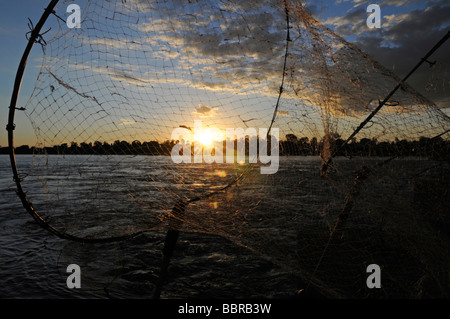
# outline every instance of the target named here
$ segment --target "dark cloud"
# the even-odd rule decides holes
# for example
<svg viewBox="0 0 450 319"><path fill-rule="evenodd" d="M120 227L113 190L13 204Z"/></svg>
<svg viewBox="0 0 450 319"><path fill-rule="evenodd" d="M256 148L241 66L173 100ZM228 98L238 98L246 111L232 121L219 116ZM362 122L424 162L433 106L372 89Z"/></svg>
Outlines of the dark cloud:
<svg viewBox="0 0 450 319"><path fill-rule="evenodd" d="M405 76L420 60L450 29L450 3L446 1L433 1L423 10L414 10L403 16L402 20L386 29L381 28L381 32L374 34L361 34L357 39L356 44L365 52L401 77ZM408 83L433 100L441 100L450 89L448 81L450 69L450 41L448 41L429 59L437 62L433 69L424 64L411 78ZM433 85L432 81L438 82Z"/></svg>
<svg viewBox="0 0 450 319"><path fill-rule="evenodd" d="M320 17L325 11L329 7L328 4L325 4L320 1L317 1L313 2L309 2L304 5L306 12L315 17Z"/></svg>
<svg viewBox="0 0 450 319"><path fill-rule="evenodd" d="M212 117L217 109L218 108L214 108L199 104L199 106L195 108L194 114L201 117Z"/></svg>
<svg viewBox="0 0 450 319"><path fill-rule="evenodd" d="M292 98L301 99L303 103L313 106L325 107L342 115L354 114L367 111L361 105L382 99L399 81L384 68L391 69L395 65L394 73L402 77L404 69L412 67L425 52L415 56L411 47L425 48L435 40L431 37L414 34L441 27L448 15L443 1L434 2L422 13L414 11L402 16L402 20L386 19L386 25L380 30L371 30L366 26L367 13L364 5L360 1L345 16L328 18L328 24L333 25L337 35L355 37L357 46L381 64L374 67L374 61L367 59L328 30L310 20L308 15L300 10L291 10L291 28L286 76L293 91L286 91L285 96L291 94ZM234 90L238 93L262 92L276 96L278 92L286 45L286 22L284 6L280 0L260 1L232 0L219 2L179 3L183 10L176 6L167 6L159 19L154 18L151 25L156 35L151 37L160 46L162 42L171 51L180 52L180 57L174 62L179 69L190 69L192 87L210 90ZM413 110L406 105L414 105L413 96L425 104L430 105L411 89L403 98L404 112ZM206 105L196 109L195 114L201 116L209 116L213 113ZM309 11L320 12L321 3L314 3L307 7ZM426 27L420 25L431 19L435 20ZM422 81L419 89L426 85Z"/></svg>
<svg viewBox="0 0 450 319"><path fill-rule="evenodd" d="M367 31L366 20L367 14L365 8L359 8L352 11L345 16L340 19L339 23L336 28L336 32L344 36L348 36L352 35L357 34L363 31Z"/></svg>

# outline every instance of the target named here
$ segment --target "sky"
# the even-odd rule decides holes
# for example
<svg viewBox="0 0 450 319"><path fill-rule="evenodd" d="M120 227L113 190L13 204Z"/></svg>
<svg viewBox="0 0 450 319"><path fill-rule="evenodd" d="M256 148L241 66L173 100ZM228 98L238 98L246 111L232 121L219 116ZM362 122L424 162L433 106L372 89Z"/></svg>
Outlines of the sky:
<svg viewBox="0 0 450 319"><path fill-rule="evenodd" d="M316 19L345 39L355 45L385 67L402 78L450 28L450 3L445 0L428 1L408 0L385 0L381 1L339 0L332 1L318 0L305 2L308 12ZM0 126L6 128L8 111L15 75L22 54L27 42L25 35L29 30L28 17L36 24L47 5L47 0L19 0L15 1L2 1L0 13ZM407 82L419 92L436 103L441 109L450 108L449 96L450 40L430 59L438 62L439 69L432 71L426 64ZM24 105L34 87L41 62L42 50L39 45L35 45L29 58L19 98L18 107ZM17 111L16 118L15 142L16 146L35 143L35 133L23 112ZM366 22L368 15L367 6L373 3L379 5L381 10L381 27L377 29L368 29ZM141 84L150 83L149 79L143 77L146 73L142 70L141 77L134 77L124 68L114 70L114 79ZM215 55L219 53L219 45L197 46L193 44L189 47L194 53ZM221 110L216 105L191 105L198 116ZM128 126L136 120L118 111L117 118L119 125ZM0 135L0 146L7 146L7 131L2 128ZM96 45L115 46L119 45L98 37ZM70 2L58 8L58 13L63 18L68 16L64 9ZM188 20L173 21L174 25L186 28ZM185 41L195 43L196 38L186 33ZM214 86L222 83L204 81L203 85L209 85L212 91ZM170 74L166 76L167 86L174 85ZM150 26L144 21L140 25L141 31ZM122 43L122 47L117 47L118 52L131 43ZM144 0L133 0L144 6ZM227 52L223 52L223 57L227 56ZM105 71L98 69L98 74ZM171 41L178 40L172 36Z"/></svg>

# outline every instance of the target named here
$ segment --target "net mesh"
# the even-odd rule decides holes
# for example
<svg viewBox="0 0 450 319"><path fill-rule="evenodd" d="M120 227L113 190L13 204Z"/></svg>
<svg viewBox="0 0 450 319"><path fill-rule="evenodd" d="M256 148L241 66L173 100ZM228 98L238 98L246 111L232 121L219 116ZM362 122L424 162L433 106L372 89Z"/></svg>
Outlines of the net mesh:
<svg viewBox="0 0 450 319"><path fill-rule="evenodd" d="M449 119L434 103L405 83L367 125L343 148L344 141L401 80L356 47L316 21L299 1L260 0L172 1L78 1L82 14L81 29L70 29L61 21L51 16L52 38L47 40L40 73L33 93L25 107L36 134L32 166L22 169L22 184L36 211L51 225L62 232L83 238L103 238L165 229L170 219L178 219L178 230L218 235L247 248L292 272L305 284L299 288L312 287L327 297L425 297L450 295L448 199L449 182L448 141ZM261 174L260 163L175 163L169 155L177 141L172 139L172 130L182 127L194 128L194 120L202 120L203 128L279 128L280 163L276 174ZM382 267L383 289L368 289L366 267L374 262ZM181 216L171 216L176 202L193 200ZM332 156L333 160L324 175L320 166ZM70 2L59 3L58 13ZM442 66L438 63L429 73Z"/></svg>

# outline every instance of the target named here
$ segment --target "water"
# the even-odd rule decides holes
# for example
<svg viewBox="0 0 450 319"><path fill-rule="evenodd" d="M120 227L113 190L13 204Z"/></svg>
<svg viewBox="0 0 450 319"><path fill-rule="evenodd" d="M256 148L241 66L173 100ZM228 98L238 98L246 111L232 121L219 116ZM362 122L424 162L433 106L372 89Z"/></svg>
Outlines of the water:
<svg viewBox="0 0 450 319"><path fill-rule="evenodd" d="M0 156L0 298L150 298L159 270L165 230L159 229L144 233L128 241L108 244L80 244L60 239L39 227L23 207L16 193L8 156ZM273 297L296 293L296 284L291 274L248 250L218 236L198 233L182 233L172 261L168 280L163 289L162 298L208 297ZM42 171L30 168L37 161L28 155L17 155L17 161L20 172L27 175L23 184L36 207L44 209L48 206L60 207L67 204L66 211L73 211L73 202L83 203L93 185L80 181L79 186L71 180L72 192L59 195L63 200L52 202L52 195L42 191L43 187L38 178L32 178L33 172L42 176ZM141 174L137 160L130 157L110 171L111 179L123 187L122 179L134 173ZM79 264L82 272L82 289L68 289L66 283L66 267L72 263ZM52 184L60 186L71 177L62 168L47 176L46 192L53 192ZM117 197L123 195L117 187L109 190L113 194L105 198L119 202L113 207L116 212L127 208L127 200L121 202ZM96 162L80 155L76 162L83 162L85 169L81 176L95 170ZM167 158L160 158L160 165L166 164ZM196 188L205 187L198 179ZM50 156L50 172L52 160L63 161ZM67 167L74 163L66 159ZM155 182L155 187L160 187L159 182ZM125 175L122 168L127 168ZM159 174L154 169L153 174Z"/></svg>
<svg viewBox="0 0 450 319"><path fill-rule="evenodd" d="M39 227L24 208L16 194L8 156L0 156L0 298L150 298L159 274L167 218L178 197L191 198L225 186L243 171L244 166L224 164L173 167L168 157L132 156L51 156L39 158L18 154L17 161L25 191L38 212L61 230L75 235L103 237L145 231L129 240L112 243L82 244L60 239ZM190 204L185 213L183 227L162 292L161 298L290 298L299 296L298 291L304 287L328 242L330 228L343 207L353 183L355 168L384 161L383 158L335 159L335 170L329 179L321 179L319 172L321 160L316 157L282 157L278 173L271 175L261 175L258 167L251 171L239 185L208 199ZM440 215L445 212L445 206L436 206L433 215L418 208L415 198L419 185L437 180L445 170L432 170L436 163L420 159L406 158L392 163L372 174L363 186L338 242L328 250L315 277L326 283L330 291L346 291L350 297L355 290L359 297L370 295L364 290L366 277L365 267L366 263L381 263L384 267L384 286L393 288L369 292L378 297L401 297L424 293L426 285L436 296L443 296L442 287L447 287L448 279L422 275L430 268L433 275L446 273L448 242ZM75 263L81 267L81 289L68 289L66 283L68 265ZM433 224L430 216L440 222Z"/></svg>

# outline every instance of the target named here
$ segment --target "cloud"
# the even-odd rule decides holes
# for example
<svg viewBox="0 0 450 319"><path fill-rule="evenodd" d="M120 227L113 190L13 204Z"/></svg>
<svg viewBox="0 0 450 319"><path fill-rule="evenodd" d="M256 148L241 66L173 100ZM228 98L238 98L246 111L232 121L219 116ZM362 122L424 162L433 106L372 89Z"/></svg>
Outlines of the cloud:
<svg viewBox="0 0 450 319"><path fill-rule="evenodd" d="M192 113L195 115L202 117L210 117L214 116L215 112L217 109L217 107L210 107L200 104L199 105L199 106L194 109L196 110Z"/></svg>
<svg viewBox="0 0 450 319"><path fill-rule="evenodd" d="M371 1L342 0L337 3L347 2L355 5L343 15L329 17L323 22L339 35L345 38L351 38L353 43L374 61L390 70L401 78L405 76L420 60L446 33L450 24L450 3L445 0L424 1L412 0L385 0L378 3L381 8L381 29L370 29L365 25L368 14L365 10ZM447 43L434 53L430 60L438 62L433 68L427 68L426 64L417 70L408 80L408 84L420 92L430 100L435 101L438 106L444 105L440 101L446 97L446 92L450 91L449 82L445 83L450 67L450 45ZM435 79L440 79L439 84Z"/></svg>
<svg viewBox="0 0 450 319"><path fill-rule="evenodd" d="M372 30L368 28L366 22L367 16L366 7L359 7L356 9L352 10L343 16L337 16L331 17L324 21L324 25L330 25L339 35L344 36L353 36L372 31Z"/></svg>
<svg viewBox="0 0 450 319"><path fill-rule="evenodd" d="M403 14L384 16L382 22L382 34L360 34L355 42L363 51L368 53L376 60L389 68L394 68L395 73L404 77L420 60L445 34L450 24L450 5L447 1L440 0L431 2L422 10L417 9ZM427 68L426 64L417 70L407 82L433 100L438 101L444 98L449 89L449 83L442 83L432 91L426 90L433 78L448 79L446 73L450 68L450 44L446 43L436 51L430 59L438 62L434 68Z"/></svg>
<svg viewBox="0 0 450 319"><path fill-rule="evenodd" d="M144 79L133 76L122 71L111 71L112 75L111 78L119 81L123 81L129 84L141 85L152 81L149 79Z"/></svg>
<svg viewBox="0 0 450 319"><path fill-rule="evenodd" d="M219 13L207 5L194 12L187 11L186 15L179 15L177 20L161 18L156 21L158 25L155 39L180 53L175 66L183 70L191 69L191 87L214 91L233 91L237 93L256 93L274 96L278 94L283 66L283 60L286 43L286 24L283 7L275 6L263 9L254 3L250 5L237 1L232 13ZM397 83L399 79L391 72L364 54L352 49L348 50L347 44L318 24L314 25L305 13L292 11L291 24L291 37L293 41L289 44L288 69L287 75L292 89L301 91L303 101L325 108L331 113L353 115L367 112L366 105L373 100L383 99ZM363 1L352 1L355 5L347 14L330 18L325 22L332 26L339 35L357 37L364 52L372 53L368 46L382 48L376 52L381 52L388 48L388 41L394 41L395 34L390 32L411 19L410 14L389 15L385 18L384 33L383 37L366 26L367 12ZM405 108L408 103L427 105L433 104L411 88L397 96ZM301 98L285 88L285 98ZM330 91L328 102L317 92ZM165 9L168 17L176 13L170 8ZM239 12L242 6L246 10L245 15ZM169 26L165 32L160 26ZM327 64L319 64L321 60L325 60ZM231 4L236 2L221 2ZM332 97L339 95L340 99Z"/></svg>
<svg viewBox="0 0 450 319"><path fill-rule="evenodd" d="M362 1L351 1L355 6L343 16L330 17L324 22L336 30L337 35L315 21L300 7L290 11L290 42L286 42L286 19L283 1L276 0L262 1L233 0L212 2L172 0L171 5L141 0L129 0L124 6L138 6L143 15L139 23L128 26L136 36L128 39L110 38L86 40L93 50L107 54L108 66L102 64L86 66L85 72L91 71L128 85L161 88L161 84L175 85L181 88L233 94L257 94L266 97L278 97L283 71L286 77L282 99L295 99L309 106L318 107L336 116L367 114L369 101L381 99L396 85L398 78L381 65L389 65L394 61L408 61L411 45L402 35L420 31L419 24L414 24L413 18L423 23L431 19L437 20L421 29L433 28L443 21L445 12L437 12L433 5L420 16L412 11L408 13L387 15L383 19L383 32L370 31L366 24L367 13ZM418 99L425 105L432 105L410 88L397 98L405 108L408 103L416 105ZM200 104L192 113L197 116L212 117L218 109ZM341 38L348 35L356 37L358 46L376 59L371 58ZM288 45L287 70L283 69L286 45ZM310 11L318 12L322 7L308 6ZM289 117L289 111L279 111L277 115ZM152 14L145 18L145 10L151 10ZM136 52L122 53L126 48ZM397 70L403 71L397 63ZM412 2L404 0L405 5ZM395 54L403 50L402 55Z"/></svg>
<svg viewBox="0 0 450 319"><path fill-rule="evenodd" d="M266 2L233 1L217 2L218 6L225 6L222 12L213 6L200 2L190 5L183 0L172 6L163 7L164 15L157 16L149 22L142 22L137 29L150 33L148 37L154 46L167 49L168 54L175 52L173 66L181 70L191 70L193 76L192 81L192 87L207 89L216 91L222 89L226 91L233 90L237 93L243 91L249 78L263 84L261 88L266 86L266 82L272 80L275 71L278 82L282 71L282 58L286 34L284 12L278 0L273 0ZM135 5L145 6L144 1L134 0Z"/></svg>
<svg viewBox="0 0 450 319"><path fill-rule="evenodd" d="M381 6L392 6L401 7L410 6L419 2L421 1L419 0L384 0L378 4Z"/></svg>
<svg viewBox="0 0 450 319"><path fill-rule="evenodd" d="M406 19L408 18L408 13L404 13L406 14L396 14L386 15L382 18L384 19L383 24L383 28L385 28L389 29L394 26L400 23Z"/></svg>
<svg viewBox="0 0 450 319"><path fill-rule="evenodd" d="M421 1L422 0L385 0L377 2L377 4L384 7L385 6L392 6L401 7L408 6L412 5ZM340 4L346 2L351 2L354 4L353 8L357 7L365 5L363 6L367 7L370 3L371 4L375 2L372 0L336 0L336 4Z"/></svg>
<svg viewBox="0 0 450 319"><path fill-rule="evenodd" d="M124 126L136 124L137 122L131 119L121 119L123 118L120 119L121 123L122 124L119 124Z"/></svg>
<svg viewBox="0 0 450 319"><path fill-rule="evenodd" d="M289 117L291 116L289 112L284 110L278 110L277 113L278 116L284 116Z"/></svg>

